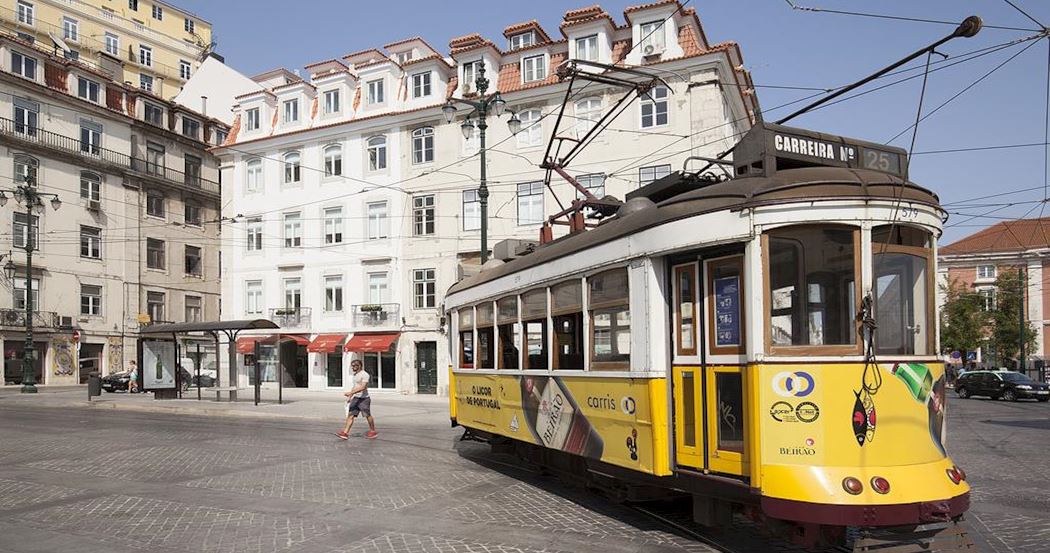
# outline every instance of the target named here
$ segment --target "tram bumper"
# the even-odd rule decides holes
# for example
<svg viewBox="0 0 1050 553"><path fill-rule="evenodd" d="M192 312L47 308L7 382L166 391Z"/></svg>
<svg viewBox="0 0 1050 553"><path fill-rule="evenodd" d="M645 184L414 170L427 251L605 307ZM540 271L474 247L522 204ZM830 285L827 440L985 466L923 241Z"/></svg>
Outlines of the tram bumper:
<svg viewBox="0 0 1050 553"><path fill-rule="evenodd" d="M900 504L874 505L840 505L813 503L769 497L762 497L761 506L764 514L769 517L803 523L842 526L897 526L943 522L954 519L968 510L970 503L969 491L949 499Z"/></svg>

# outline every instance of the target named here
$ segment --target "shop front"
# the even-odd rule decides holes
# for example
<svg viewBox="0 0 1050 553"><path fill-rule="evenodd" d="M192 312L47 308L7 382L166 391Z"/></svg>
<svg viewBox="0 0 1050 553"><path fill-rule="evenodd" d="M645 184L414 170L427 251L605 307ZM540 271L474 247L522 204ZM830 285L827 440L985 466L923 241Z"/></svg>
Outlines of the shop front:
<svg viewBox="0 0 1050 553"><path fill-rule="evenodd" d="M364 370L371 376L370 388L377 391L394 391L398 390L396 343L401 333L355 333L345 345L344 350L350 353L351 360L358 359L362 361Z"/></svg>

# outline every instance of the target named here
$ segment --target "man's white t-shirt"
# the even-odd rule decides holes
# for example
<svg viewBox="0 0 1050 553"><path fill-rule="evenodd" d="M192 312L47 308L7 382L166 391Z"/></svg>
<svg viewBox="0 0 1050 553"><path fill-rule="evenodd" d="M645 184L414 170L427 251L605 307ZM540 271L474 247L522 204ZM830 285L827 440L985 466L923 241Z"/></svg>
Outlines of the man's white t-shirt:
<svg viewBox="0 0 1050 553"><path fill-rule="evenodd" d="M369 397L367 386L370 380L370 375L363 369L352 375L351 384L351 389L365 384L365 389L352 395L351 398L365 398Z"/></svg>

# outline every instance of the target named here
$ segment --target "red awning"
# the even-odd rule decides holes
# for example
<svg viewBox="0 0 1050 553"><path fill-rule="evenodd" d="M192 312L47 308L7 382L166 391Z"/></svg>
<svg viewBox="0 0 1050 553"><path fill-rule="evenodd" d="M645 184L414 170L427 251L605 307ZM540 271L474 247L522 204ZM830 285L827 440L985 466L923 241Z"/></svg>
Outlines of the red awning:
<svg viewBox="0 0 1050 553"><path fill-rule="evenodd" d="M291 340L295 341L297 345L307 346L310 344L310 340L304 335L298 334L281 334L279 337L279 341L287 340Z"/></svg>
<svg viewBox="0 0 1050 553"><path fill-rule="evenodd" d="M391 346L398 338L400 333L372 333L368 334L360 333L355 333L344 347L345 351L358 352L385 352L389 350Z"/></svg>
<svg viewBox="0 0 1050 553"><path fill-rule="evenodd" d="M276 337L272 335L266 336L259 336L241 337L236 340L236 349L238 353L245 354L253 354L255 350L255 345L257 342L266 343L270 342Z"/></svg>
<svg viewBox="0 0 1050 553"><path fill-rule="evenodd" d="M339 351L339 346L346 339L347 334L320 334L311 342L307 348L307 352L333 353Z"/></svg>

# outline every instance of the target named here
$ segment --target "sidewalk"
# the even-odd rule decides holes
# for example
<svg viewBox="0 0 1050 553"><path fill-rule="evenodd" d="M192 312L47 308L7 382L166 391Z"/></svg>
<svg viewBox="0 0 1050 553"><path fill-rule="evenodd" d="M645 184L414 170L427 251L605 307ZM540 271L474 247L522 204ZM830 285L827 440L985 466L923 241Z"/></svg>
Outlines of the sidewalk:
<svg viewBox="0 0 1050 553"><path fill-rule="evenodd" d="M88 401L86 387L38 387L38 394L20 394L18 386L0 387L0 408L5 405L23 407L112 409L118 410L181 415L238 417L273 419L307 419L331 421L342 416L346 399L341 391L310 391L298 389L284 389L283 404L277 404L277 390L264 389L262 393L263 400L258 406L254 405L253 389L242 390L236 402L214 400L214 393L207 388L202 389L202 399L198 401L196 388L183 393L183 399L157 400L150 394L105 393ZM370 390L374 409L382 409L384 419L402 416L425 415L448 418L448 397L428 395L407 395Z"/></svg>

